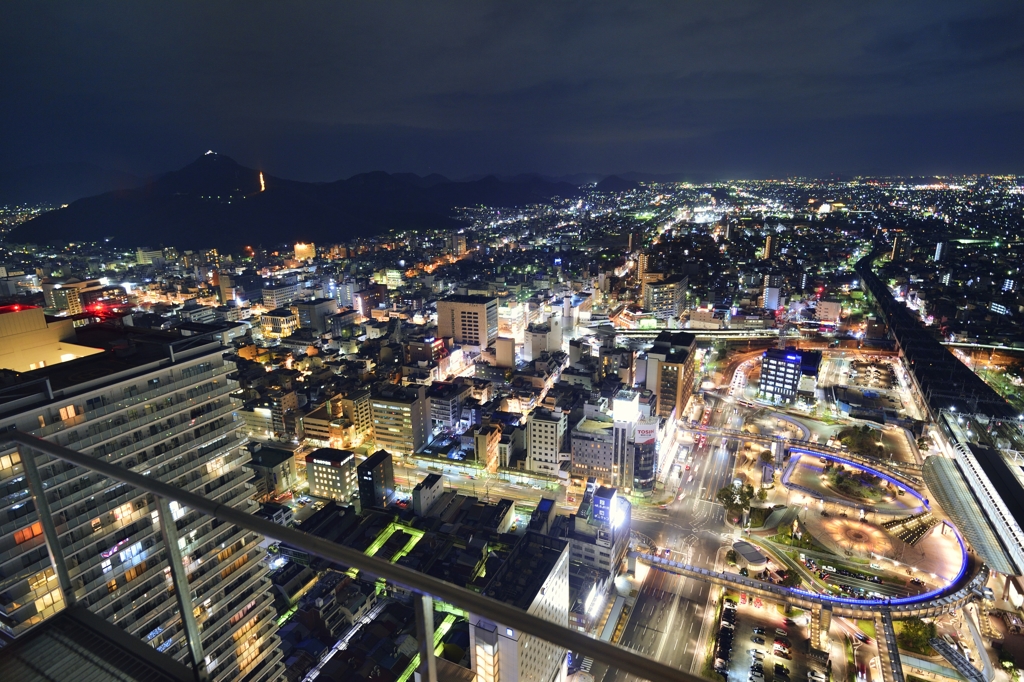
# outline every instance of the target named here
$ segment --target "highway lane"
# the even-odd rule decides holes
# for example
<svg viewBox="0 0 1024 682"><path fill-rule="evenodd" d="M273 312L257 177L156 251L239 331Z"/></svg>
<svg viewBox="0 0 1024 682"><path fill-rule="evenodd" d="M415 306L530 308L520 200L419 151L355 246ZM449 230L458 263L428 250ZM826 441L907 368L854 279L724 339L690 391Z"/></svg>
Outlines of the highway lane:
<svg viewBox="0 0 1024 682"><path fill-rule="evenodd" d="M710 584L651 569L646 575L633 610L619 640L619 644L679 669L689 669L696 647L710 592ZM637 677L597 663L592 670L595 680L606 682L632 682Z"/></svg>

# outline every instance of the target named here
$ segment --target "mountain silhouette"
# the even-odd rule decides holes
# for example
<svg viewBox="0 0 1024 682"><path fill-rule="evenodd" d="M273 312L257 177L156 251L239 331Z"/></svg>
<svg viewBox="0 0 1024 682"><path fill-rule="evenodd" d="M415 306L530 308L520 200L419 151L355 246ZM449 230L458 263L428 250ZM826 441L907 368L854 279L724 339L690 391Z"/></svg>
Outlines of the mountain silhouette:
<svg viewBox="0 0 1024 682"><path fill-rule="evenodd" d="M461 225L453 216L456 206L514 206L546 202L555 196L575 196L579 189L567 183L551 183L535 176L511 183L491 176L470 182L456 182L439 175L389 174L381 171L366 173L335 182L315 183L286 180L240 165L229 157L210 152L181 169L150 178L144 185L80 199L59 210L48 212L14 229L5 240L12 243L44 243L52 241L107 241L129 247L152 244L172 245L184 248L218 248L232 250L255 243L272 244L301 240L331 243L396 229L448 228Z"/></svg>
<svg viewBox="0 0 1024 682"><path fill-rule="evenodd" d="M625 179L615 175L611 175L598 182L594 189L599 192L615 193L620 192L624 192L639 189L640 185L634 181Z"/></svg>

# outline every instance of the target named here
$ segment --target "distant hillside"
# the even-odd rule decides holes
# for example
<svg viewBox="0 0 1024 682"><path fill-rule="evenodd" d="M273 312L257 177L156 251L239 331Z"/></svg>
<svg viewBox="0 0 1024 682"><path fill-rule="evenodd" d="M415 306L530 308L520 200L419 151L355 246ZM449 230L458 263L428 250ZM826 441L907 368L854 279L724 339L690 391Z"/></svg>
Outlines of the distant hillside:
<svg viewBox="0 0 1024 682"><path fill-rule="evenodd" d="M457 206L512 206L543 202L554 196L575 196L579 189L566 183L553 183L534 177L511 182L489 177L471 182L455 182L438 175L423 177L410 174L365 173L332 183L310 183L287 180L264 174L261 187L260 171L244 167L226 156L210 153L181 169L153 178L137 188L110 192L73 201L67 208L47 213L13 230L6 239L12 243L108 239L126 246L161 244L190 248L213 247L233 250L249 244L273 244L297 239L328 243L396 228L442 228L458 225L451 215Z"/></svg>
<svg viewBox="0 0 1024 682"><path fill-rule="evenodd" d="M613 175L605 178L598 182L594 189L597 191L610 193L623 192L639 189L640 185L634 181L624 179L618 176Z"/></svg>
<svg viewBox="0 0 1024 682"><path fill-rule="evenodd" d="M146 181L142 178L84 163L36 165L0 172L0 205L28 205L69 203L80 198L117 190L138 187Z"/></svg>

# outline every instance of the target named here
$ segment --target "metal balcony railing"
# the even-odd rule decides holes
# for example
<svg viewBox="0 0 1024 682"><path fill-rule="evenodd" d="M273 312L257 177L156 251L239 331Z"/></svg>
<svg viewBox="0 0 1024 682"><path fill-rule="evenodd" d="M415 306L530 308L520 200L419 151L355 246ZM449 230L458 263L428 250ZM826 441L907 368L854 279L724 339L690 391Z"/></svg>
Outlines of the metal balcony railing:
<svg viewBox="0 0 1024 682"><path fill-rule="evenodd" d="M486 614L487 618L642 678L659 682L702 682L702 678L655 661L645 656L535 616L505 603L416 571L269 521L113 464L19 431L0 433L0 443L11 442L22 446L22 459L50 553L68 607L74 604L74 594L33 453L42 453L87 469L146 491L156 496L159 504L161 529L165 535L176 596L185 625L190 661L197 680L208 679L200 633L189 600L190 591L178 548L176 527L170 513L169 502L174 501L215 518L301 549L329 561L352 567L400 585L416 594L415 607L420 660L419 669L420 679L431 682L438 681L433 642L433 599L439 599L472 614Z"/></svg>

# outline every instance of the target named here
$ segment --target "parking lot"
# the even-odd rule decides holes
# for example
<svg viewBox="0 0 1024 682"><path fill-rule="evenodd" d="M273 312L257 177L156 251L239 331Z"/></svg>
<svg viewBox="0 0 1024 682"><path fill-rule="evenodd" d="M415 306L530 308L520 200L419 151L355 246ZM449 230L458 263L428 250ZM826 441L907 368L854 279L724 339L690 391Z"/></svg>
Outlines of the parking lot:
<svg viewBox="0 0 1024 682"><path fill-rule="evenodd" d="M725 630L733 633L731 650L728 661L718 661L726 673L726 679L733 682L807 682L809 669L816 671L824 677L824 668L818 664L810 665L806 655L809 635L807 626L808 618L805 614L796 613L791 617L783 616L776 604L756 598L748 599L745 593L734 593L726 595L725 599L735 604L734 610L727 607L723 610L723 622L728 623L730 617L726 615L731 610L734 614L731 630L726 624ZM758 663L754 658L754 651L764 657L760 662L760 669L751 667ZM716 652L724 653L723 648L717 647Z"/></svg>

